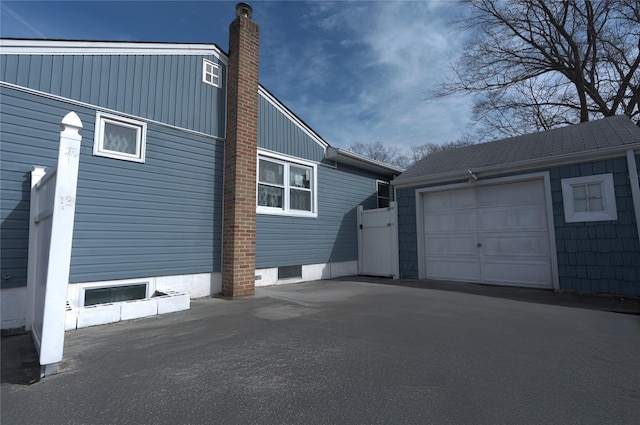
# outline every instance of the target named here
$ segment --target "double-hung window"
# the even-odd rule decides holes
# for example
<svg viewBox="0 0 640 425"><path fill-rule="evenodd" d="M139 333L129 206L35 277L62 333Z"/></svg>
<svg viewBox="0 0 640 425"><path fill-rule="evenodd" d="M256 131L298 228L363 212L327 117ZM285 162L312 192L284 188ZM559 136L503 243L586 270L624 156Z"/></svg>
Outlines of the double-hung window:
<svg viewBox="0 0 640 425"><path fill-rule="evenodd" d="M563 198L565 218L565 222L579 222L596 221L617 220L617 213L613 178L613 174L601 174L597 175L563 179L561 182Z"/></svg>
<svg viewBox="0 0 640 425"><path fill-rule="evenodd" d="M316 165L299 162L295 162L285 159L260 155L258 159L257 198L257 212L265 214L304 216L317 217L316 198Z"/></svg>
<svg viewBox="0 0 640 425"><path fill-rule="evenodd" d="M96 116L96 122L94 138L94 155L137 162L145 162L146 123L118 116L98 112Z"/></svg>

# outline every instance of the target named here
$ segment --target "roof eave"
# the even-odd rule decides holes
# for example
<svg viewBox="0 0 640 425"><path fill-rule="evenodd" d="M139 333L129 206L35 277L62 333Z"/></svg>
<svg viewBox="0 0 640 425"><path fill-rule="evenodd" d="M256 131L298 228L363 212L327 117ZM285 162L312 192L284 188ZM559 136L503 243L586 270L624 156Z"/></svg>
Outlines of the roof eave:
<svg viewBox="0 0 640 425"><path fill-rule="evenodd" d="M634 143L605 149L592 150L576 154L577 153L566 154L548 158L540 158L533 160L522 161L511 163L494 165L479 167L473 167L472 171L477 175L479 179L484 179L508 173L538 170L544 168L581 163L590 160L603 160L623 156L627 151L632 150L637 153L640 152L640 143ZM394 187L399 189L427 185L460 181L468 178L468 173L467 169L460 169L447 172L424 176L420 176L405 178L401 176L397 179L391 182Z"/></svg>
<svg viewBox="0 0 640 425"><path fill-rule="evenodd" d="M389 164L386 164L340 148L328 147L325 154L326 158L337 162L343 164L366 170L372 172L384 175L390 178L394 177L400 174L403 170Z"/></svg>

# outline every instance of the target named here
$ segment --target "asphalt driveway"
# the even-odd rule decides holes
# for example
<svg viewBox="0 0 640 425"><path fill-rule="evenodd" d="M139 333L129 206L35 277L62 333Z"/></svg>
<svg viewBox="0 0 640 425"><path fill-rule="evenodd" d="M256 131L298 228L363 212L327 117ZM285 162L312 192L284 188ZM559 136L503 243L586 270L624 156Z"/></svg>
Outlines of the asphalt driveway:
<svg viewBox="0 0 640 425"><path fill-rule="evenodd" d="M194 300L190 311L67 332L62 372L29 385L2 378L1 424L282 424L636 424L640 416L640 316L436 289L333 280L258 289L256 297L235 300L213 299Z"/></svg>

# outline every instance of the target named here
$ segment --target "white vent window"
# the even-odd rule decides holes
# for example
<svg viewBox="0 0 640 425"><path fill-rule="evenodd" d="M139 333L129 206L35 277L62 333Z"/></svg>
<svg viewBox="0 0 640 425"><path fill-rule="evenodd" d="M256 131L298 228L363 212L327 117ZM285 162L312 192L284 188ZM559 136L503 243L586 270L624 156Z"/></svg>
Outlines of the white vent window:
<svg viewBox="0 0 640 425"><path fill-rule="evenodd" d="M573 178L569 178L561 180L565 218L565 222L579 222L600 221L617 220L617 214L613 176L612 174L597 175Z"/></svg>
<svg viewBox="0 0 640 425"><path fill-rule="evenodd" d="M203 82L211 85L216 87L220 87L220 67L219 65L205 59L203 61Z"/></svg>
<svg viewBox="0 0 640 425"><path fill-rule="evenodd" d="M94 155L136 162L145 162L146 123L113 115L98 112L96 116L96 120L94 144Z"/></svg>

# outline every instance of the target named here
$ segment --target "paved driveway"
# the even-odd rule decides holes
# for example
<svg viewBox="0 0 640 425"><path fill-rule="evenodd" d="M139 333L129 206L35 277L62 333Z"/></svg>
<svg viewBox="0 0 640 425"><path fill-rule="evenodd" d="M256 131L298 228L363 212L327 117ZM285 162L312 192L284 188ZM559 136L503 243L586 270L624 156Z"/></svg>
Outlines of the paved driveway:
<svg viewBox="0 0 640 425"><path fill-rule="evenodd" d="M191 311L67 332L63 371L31 385L2 383L1 424L152 424L208 423L220 424L637 424L640 417L640 316L535 303L458 292L345 281L324 281L259 289L256 297L235 300L207 299L193 301Z"/></svg>

